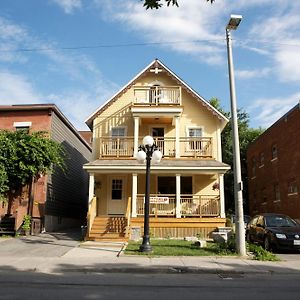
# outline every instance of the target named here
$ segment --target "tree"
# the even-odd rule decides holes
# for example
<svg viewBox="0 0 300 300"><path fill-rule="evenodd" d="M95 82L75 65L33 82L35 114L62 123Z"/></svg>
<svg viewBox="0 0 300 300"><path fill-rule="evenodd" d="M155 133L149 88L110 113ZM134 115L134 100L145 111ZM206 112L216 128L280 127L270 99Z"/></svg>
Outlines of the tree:
<svg viewBox="0 0 300 300"><path fill-rule="evenodd" d="M3 198L8 191L18 190L23 186L31 183L32 179L40 175L45 174L53 170L54 165L60 168L64 168L64 163L65 153L61 145L53 140L49 139L46 132L36 132L29 134L25 131L0 131L0 197Z"/></svg>
<svg viewBox="0 0 300 300"><path fill-rule="evenodd" d="M148 9L158 9L162 7L163 5L162 1L163 2L164 2L168 5L166 6L170 6L170 5L179 7L178 0L139 0L144 2L143 6L145 6L147 10ZM212 3L216 0L206 0L206 2L210 2Z"/></svg>
<svg viewBox="0 0 300 300"><path fill-rule="evenodd" d="M246 213L248 209L248 190L247 155L247 151L248 145L256 139L260 135L265 131L261 128L249 128L249 116L246 112L242 110L238 110L237 114L238 120L239 136L240 148L241 168L241 172L243 184L243 196L245 209ZM234 211L234 186L233 163L232 130L230 121L225 127L223 131L221 136L222 148L222 155L223 161L231 166L231 169L225 174L224 179L224 188L226 207L227 211L230 212ZM213 106L222 113L228 118L230 118L230 113L223 110L221 106L218 98L213 98L208 102Z"/></svg>

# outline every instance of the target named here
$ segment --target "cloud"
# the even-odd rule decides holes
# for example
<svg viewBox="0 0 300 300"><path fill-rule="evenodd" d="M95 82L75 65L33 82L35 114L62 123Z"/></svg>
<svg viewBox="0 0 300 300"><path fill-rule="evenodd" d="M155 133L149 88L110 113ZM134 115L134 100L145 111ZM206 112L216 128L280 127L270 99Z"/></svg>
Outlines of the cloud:
<svg viewBox="0 0 300 300"><path fill-rule="evenodd" d="M58 5L63 9L66 14L72 14L76 9L80 9L82 6L81 0L50 0L54 3Z"/></svg>
<svg viewBox="0 0 300 300"><path fill-rule="evenodd" d="M271 70L271 68L262 68L264 69L244 70L236 70L235 73L236 77L241 79L245 79L258 78L265 77L270 74Z"/></svg>
<svg viewBox="0 0 300 300"><path fill-rule="evenodd" d="M2 70L0 73L0 104L3 105L15 104L32 103L38 103L41 98L39 94L35 91L31 84L24 76L14 73L7 71Z"/></svg>
<svg viewBox="0 0 300 300"><path fill-rule="evenodd" d="M285 97L271 98L262 98L256 99L252 105L247 108L247 109L252 117L252 120L259 124L263 127L268 127L278 120L280 118L294 106L300 101L300 92Z"/></svg>

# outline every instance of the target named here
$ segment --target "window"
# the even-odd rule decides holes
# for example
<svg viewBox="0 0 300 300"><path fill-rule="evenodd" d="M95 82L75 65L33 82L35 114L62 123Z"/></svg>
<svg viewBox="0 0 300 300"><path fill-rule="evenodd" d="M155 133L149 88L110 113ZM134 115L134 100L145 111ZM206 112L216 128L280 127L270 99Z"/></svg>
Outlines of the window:
<svg viewBox="0 0 300 300"><path fill-rule="evenodd" d="M126 128L124 127L113 127L111 130L112 142L111 149L114 150L124 149L124 138L126 134Z"/></svg>
<svg viewBox="0 0 300 300"><path fill-rule="evenodd" d="M16 131L20 131L22 130L27 132L25 133L29 133L30 128L32 124L32 122L14 122L13 125L15 127Z"/></svg>
<svg viewBox="0 0 300 300"><path fill-rule="evenodd" d="M272 147L272 159L276 159L278 156L278 151L277 146L275 143Z"/></svg>
<svg viewBox="0 0 300 300"><path fill-rule="evenodd" d="M293 181L289 183L288 188L288 195L297 194L298 194L298 186L296 182L297 181Z"/></svg>
<svg viewBox="0 0 300 300"><path fill-rule="evenodd" d="M264 166L264 152L261 152L260 155L260 166Z"/></svg>
<svg viewBox="0 0 300 300"><path fill-rule="evenodd" d="M122 179L113 179L112 182L112 200L122 200L122 193L123 183Z"/></svg>
<svg viewBox="0 0 300 300"><path fill-rule="evenodd" d="M188 128L187 133L187 134L189 138L189 150L201 150L201 142L202 132L202 128L198 127L193 127L195 128Z"/></svg>
<svg viewBox="0 0 300 300"><path fill-rule="evenodd" d="M254 158L252 158L252 177L255 177L256 175L256 159Z"/></svg>
<svg viewBox="0 0 300 300"><path fill-rule="evenodd" d="M266 188L263 188L261 192L261 196L262 200L261 204L266 204L267 200Z"/></svg>
<svg viewBox="0 0 300 300"><path fill-rule="evenodd" d="M280 201L280 193L279 186L280 185L276 184L274 186L274 201Z"/></svg>

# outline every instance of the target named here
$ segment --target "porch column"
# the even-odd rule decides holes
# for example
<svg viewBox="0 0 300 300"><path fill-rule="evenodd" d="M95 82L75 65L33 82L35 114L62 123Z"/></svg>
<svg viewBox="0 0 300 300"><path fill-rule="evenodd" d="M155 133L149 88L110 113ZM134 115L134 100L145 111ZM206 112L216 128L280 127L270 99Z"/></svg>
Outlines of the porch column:
<svg viewBox="0 0 300 300"><path fill-rule="evenodd" d="M181 213L180 196L181 186L180 182L181 176L180 174L176 174L176 218L181 218Z"/></svg>
<svg viewBox="0 0 300 300"><path fill-rule="evenodd" d="M179 142L180 138L180 118L179 116L175 116L175 157L178 158L180 157L180 140Z"/></svg>
<svg viewBox="0 0 300 300"><path fill-rule="evenodd" d="M136 217L137 215L136 205L137 203L137 174L132 174L132 211L131 215L132 217Z"/></svg>
<svg viewBox="0 0 300 300"><path fill-rule="evenodd" d="M89 173L89 197L88 202L89 204L92 200L94 196L94 173Z"/></svg>
<svg viewBox="0 0 300 300"><path fill-rule="evenodd" d="M138 150L138 145L139 129L139 117L134 117L134 157L136 157Z"/></svg>
<svg viewBox="0 0 300 300"><path fill-rule="evenodd" d="M224 175L222 174L220 175L219 176L219 184L220 200L220 216L221 218L225 218L226 217L225 212L225 205L224 188Z"/></svg>

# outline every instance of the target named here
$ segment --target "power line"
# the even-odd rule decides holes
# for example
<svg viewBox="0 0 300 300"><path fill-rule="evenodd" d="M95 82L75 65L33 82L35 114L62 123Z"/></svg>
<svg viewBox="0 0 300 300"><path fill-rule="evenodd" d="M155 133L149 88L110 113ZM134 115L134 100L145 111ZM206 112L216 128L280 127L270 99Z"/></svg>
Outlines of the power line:
<svg viewBox="0 0 300 300"><path fill-rule="evenodd" d="M68 50L92 49L101 48L113 48L130 47L143 46L160 45L175 44L196 43L208 42L223 41L224 39L219 38L221 39L204 40L182 41L171 41L161 42L139 43L132 43L122 44L92 45L83 46L63 47L59 47L37 48L29 48L7 49L0 49L0 52L32 52L47 51Z"/></svg>

